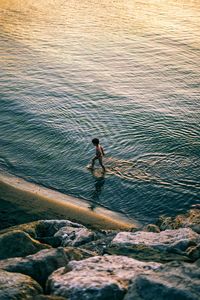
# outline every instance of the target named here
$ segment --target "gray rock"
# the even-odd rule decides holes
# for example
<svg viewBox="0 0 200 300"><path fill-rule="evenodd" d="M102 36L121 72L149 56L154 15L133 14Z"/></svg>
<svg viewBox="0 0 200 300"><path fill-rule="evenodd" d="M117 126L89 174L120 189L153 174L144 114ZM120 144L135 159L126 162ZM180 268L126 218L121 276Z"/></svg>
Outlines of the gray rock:
<svg viewBox="0 0 200 300"><path fill-rule="evenodd" d="M41 295L37 296L33 299L36 300L66 300L68 299L63 297L52 295Z"/></svg>
<svg viewBox="0 0 200 300"><path fill-rule="evenodd" d="M95 233L90 230L86 228L77 228L69 226L64 226L66 227L63 227L58 231L54 234L54 237L59 238L60 241L62 246L79 246L89 242L94 239L95 235Z"/></svg>
<svg viewBox="0 0 200 300"><path fill-rule="evenodd" d="M191 260L195 261L199 259L200 257L200 244L196 245L198 246L193 246L188 248L187 250L187 254L191 259Z"/></svg>
<svg viewBox="0 0 200 300"><path fill-rule="evenodd" d="M196 262L195 260L195 264L199 267L200 267L200 260L199 258Z"/></svg>
<svg viewBox="0 0 200 300"><path fill-rule="evenodd" d="M143 230L149 232L154 232L159 233L160 231L159 227L157 225L151 224L147 224L149 225L145 226Z"/></svg>
<svg viewBox="0 0 200 300"><path fill-rule="evenodd" d="M186 228L190 228L194 231L200 234L200 210L198 209L191 209L185 214L179 215L175 217L169 217L161 216L157 222L157 224L161 230L171 229Z"/></svg>
<svg viewBox="0 0 200 300"><path fill-rule="evenodd" d="M89 243L85 244L81 246L80 247L87 250L94 251L98 254L95 255L103 255L107 253L107 249L108 245L109 245L116 234L116 231L114 234L114 232L112 233L107 234L109 235L102 237L104 238L100 238L97 240L92 241Z"/></svg>
<svg viewBox="0 0 200 300"><path fill-rule="evenodd" d="M83 225L69 221L70 220L40 220L36 227L36 233L38 237L42 237L46 236L47 237L54 236L56 232L58 232L61 228L66 227L81 228L85 228Z"/></svg>
<svg viewBox="0 0 200 300"><path fill-rule="evenodd" d="M173 262L162 266L155 272L151 272L148 274L138 274L132 279L132 283L129 288L124 300L147 300L151 299L162 300L200 300L200 270L198 266L194 264L189 264L181 262Z"/></svg>
<svg viewBox="0 0 200 300"><path fill-rule="evenodd" d="M43 243L51 245L53 247L58 247L62 245L66 246L70 244L65 244L62 238L62 231L59 230L62 228L70 228L71 230L71 239L73 234L72 235L73 230L77 231L76 237L77 239L77 244L80 245L83 241L85 238L85 242L90 237L91 239L92 234L91 230L89 236L89 231L86 227L80 224L72 222L68 220L39 220L41 221L37 221L25 224L15 226L5 229L0 232L0 234L7 233L14 230L19 230L27 233L33 238ZM88 237L86 237L86 231L88 230L88 234L87 232ZM81 238L81 228L82 230L82 241ZM60 231L60 232L57 236L56 233ZM79 230L79 235L78 233Z"/></svg>
<svg viewBox="0 0 200 300"><path fill-rule="evenodd" d="M22 274L16 273L11 273L6 271L0 270L0 299L3 300L30 300L34 300L37 295L42 293L42 289L38 283L28 276Z"/></svg>
<svg viewBox="0 0 200 300"><path fill-rule="evenodd" d="M38 225L40 221L36 221L32 222L24 224L17 225L13 226L3 229L0 231L0 235L6 233L10 232L14 230L18 230L28 233L31 237L36 238L35 227L36 229L37 223Z"/></svg>
<svg viewBox="0 0 200 300"><path fill-rule="evenodd" d="M0 268L7 271L12 272L22 273L23 274L28 275L44 286L47 278L52 272L61 267L66 265L68 263L68 259L67 259L63 248L58 248L56 249L47 249L40 251L36 254L27 256L24 258L12 258L0 261Z"/></svg>
<svg viewBox="0 0 200 300"><path fill-rule="evenodd" d="M7 228L1 231L0 230L0 234L1 234L15 230L18 230L23 231L27 233L32 237L35 239L39 239L48 238L46 239L53 237L54 235L60 228L68 226L76 228L85 228L83 225L69 221L70 220L38 220L40 221L36 221Z"/></svg>
<svg viewBox="0 0 200 300"><path fill-rule="evenodd" d="M0 261L0 269L2 269L11 272L15 272L24 274L28 275L34 279L38 282L44 287L46 280L50 274L54 271L59 268L67 265L70 260L78 260L86 258L95 255L90 252L85 250L71 248L73 247L63 248L60 247L56 249L48 249L40 251L33 255L26 256L25 258L12 258Z"/></svg>
<svg viewBox="0 0 200 300"><path fill-rule="evenodd" d="M53 294L66 297L70 300L112 300L119 300L123 299L124 295L128 288L129 280L139 272L147 272L147 273L160 267L160 264L156 263L146 263L122 256L98 256L79 261L71 261L66 268L61 268L54 272L49 278L47 283L48 291Z"/></svg>
<svg viewBox="0 0 200 300"><path fill-rule="evenodd" d="M190 259L186 251L190 246L195 246L200 240L200 236L189 228L181 228L176 230L169 230L163 231L159 233L140 231L136 232L119 232L116 236L112 241L110 246L108 250L110 254L116 254L125 255L143 260L161 261L180 260L190 260Z"/></svg>
<svg viewBox="0 0 200 300"><path fill-rule="evenodd" d="M51 247L48 245L42 244L36 240L35 240L28 234L22 231L18 230L12 230L0 235L0 259L4 259L6 258L24 256L35 253L43 249L46 249Z"/></svg>
<svg viewBox="0 0 200 300"><path fill-rule="evenodd" d="M75 260L82 260L87 258L92 257L97 255L97 253L86 249L80 248L69 247L65 247L64 249L63 247L66 256L68 260L68 261Z"/></svg>

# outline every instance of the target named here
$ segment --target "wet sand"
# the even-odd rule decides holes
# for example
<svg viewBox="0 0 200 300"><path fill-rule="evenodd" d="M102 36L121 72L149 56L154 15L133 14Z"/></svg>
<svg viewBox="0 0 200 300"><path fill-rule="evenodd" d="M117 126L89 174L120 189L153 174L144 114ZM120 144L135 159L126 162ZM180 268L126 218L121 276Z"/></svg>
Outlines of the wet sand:
<svg viewBox="0 0 200 300"><path fill-rule="evenodd" d="M0 174L0 198L1 204L0 208L1 228L5 228L14 225L41 219L69 219L73 221L82 223L83 224L94 228L115 229L122 229L127 230L134 227L137 227L139 224L133 220L129 220L122 215L108 210L101 207L92 208L90 204L83 200L63 194L59 192L34 184L17 177L12 176L8 174Z"/></svg>
<svg viewBox="0 0 200 300"><path fill-rule="evenodd" d="M48 216L46 212L38 214L32 213L25 209L10 201L6 201L2 199L0 199L0 230L13 226L34 221L41 219L48 219L52 217Z"/></svg>

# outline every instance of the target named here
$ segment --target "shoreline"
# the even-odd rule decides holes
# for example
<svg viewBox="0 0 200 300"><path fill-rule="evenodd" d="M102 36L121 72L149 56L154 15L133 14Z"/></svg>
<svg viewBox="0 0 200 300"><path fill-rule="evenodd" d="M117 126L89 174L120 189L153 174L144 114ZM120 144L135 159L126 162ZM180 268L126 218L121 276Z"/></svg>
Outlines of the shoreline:
<svg viewBox="0 0 200 300"><path fill-rule="evenodd" d="M47 189L12 176L2 177L0 172L1 206L0 216L1 220L0 227L7 222L7 227L0 230L0 283L1 287L0 296L20 299L24 298L36 300L48 299L63 300L82 299L94 300L113 299L130 300L134 298L145 300L150 298L157 299L157 294L161 295L160 300L175 298L184 299L199 299L200 269L200 209L189 210L186 214L173 217L165 217L161 216L156 224L149 224L143 227L137 227L118 218L116 214L98 207L98 212L91 211L84 201ZM1 200L7 198L12 200ZM184 283L180 285L180 281Z"/></svg>
<svg viewBox="0 0 200 300"><path fill-rule="evenodd" d="M199 300L200 272L200 210L189 210L186 215L178 215L174 218L161 218L158 224L149 224L148 226L130 231L92 229L81 224L72 222L68 220L40 220L6 228L0 231L0 298L6 299L59 300L85 299L92 300L106 300L111 299L126 300L139 299L143 300L152 299L174 299Z"/></svg>
<svg viewBox="0 0 200 300"><path fill-rule="evenodd" d="M6 222L10 227L10 224L16 225L22 223L18 218L27 222L37 220L42 218L47 219L55 218L56 219L69 219L73 221L80 222L85 225L95 228L112 229L120 229L129 230L132 228L139 227L138 222L129 219L122 215L99 206L92 210L89 203L84 200L69 196L53 190L26 181L18 177L8 174L0 173L0 191L1 189L0 197L3 210L0 211L3 216L4 222L1 226L6 227ZM12 220L8 220L10 216Z"/></svg>

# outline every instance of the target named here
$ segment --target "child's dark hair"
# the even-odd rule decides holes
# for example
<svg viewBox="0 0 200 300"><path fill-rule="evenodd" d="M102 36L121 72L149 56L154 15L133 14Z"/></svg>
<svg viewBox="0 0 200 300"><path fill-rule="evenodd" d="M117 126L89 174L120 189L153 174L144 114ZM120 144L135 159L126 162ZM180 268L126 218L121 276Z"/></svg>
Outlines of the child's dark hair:
<svg viewBox="0 0 200 300"><path fill-rule="evenodd" d="M99 139L98 138L94 138L93 140L92 138L92 142L94 145L98 145L99 143Z"/></svg>

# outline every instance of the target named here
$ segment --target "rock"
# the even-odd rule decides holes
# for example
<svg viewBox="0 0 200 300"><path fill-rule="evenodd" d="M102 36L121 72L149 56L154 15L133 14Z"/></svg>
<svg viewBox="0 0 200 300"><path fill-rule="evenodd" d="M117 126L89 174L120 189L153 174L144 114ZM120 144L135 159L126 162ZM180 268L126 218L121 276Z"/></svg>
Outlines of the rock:
<svg viewBox="0 0 200 300"><path fill-rule="evenodd" d="M195 264L199 267L200 267L200 260L199 258L196 262L195 260Z"/></svg>
<svg viewBox="0 0 200 300"><path fill-rule="evenodd" d="M199 259L200 257L200 244L196 245L198 246L193 246L188 248L187 251L187 255L192 259L190 260L195 261Z"/></svg>
<svg viewBox="0 0 200 300"><path fill-rule="evenodd" d="M190 260L187 254L186 250L191 246L196 246L200 239L199 235L188 228L182 228L175 230L169 230L163 231L159 233L140 231L136 232L119 232L116 236L112 241L110 246L108 250L109 253L114 254L125 255L143 260L161 261L180 260Z"/></svg>
<svg viewBox="0 0 200 300"><path fill-rule="evenodd" d="M33 221L35 222L31 222L23 224L17 225L10 227L4 229L0 231L0 235L6 233L11 232L9 231L19 230L27 233L32 237L35 239L37 238L36 227L37 229L38 223L39 225L41 221Z"/></svg>
<svg viewBox="0 0 200 300"><path fill-rule="evenodd" d="M177 229L181 227L176 225L179 225L174 222L172 217L160 216L157 222L156 223L156 224L160 229L161 230L163 231L164 230Z"/></svg>
<svg viewBox="0 0 200 300"><path fill-rule="evenodd" d="M93 252L92 251L80 248L66 247L64 249L63 247L66 256L68 260L68 261L75 260L82 260L87 258L92 257L97 255L97 253Z"/></svg>
<svg viewBox="0 0 200 300"><path fill-rule="evenodd" d="M33 299L34 300L37 295L42 293L42 289L38 283L28 276L22 274L16 273L11 273L6 271L0 270L0 299L3 300L21 300L21 299L25 300L29 300Z"/></svg>
<svg viewBox="0 0 200 300"><path fill-rule="evenodd" d="M171 229L186 228L190 228L194 231L200 234L200 210L198 209L191 209L188 213L176 216L177 217L169 217L161 216L157 222L157 224L161 230Z"/></svg>
<svg viewBox="0 0 200 300"><path fill-rule="evenodd" d="M132 283L129 288L124 300L150 300L148 299L165 300L169 299L172 300L200 300L200 270L198 266L194 264L189 264L181 262L173 262L161 266L156 272L151 272L148 274L138 274L132 279Z"/></svg>
<svg viewBox="0 0 200 300"><path fill-rule="evenodd" d="M159 227L153 224L147 224L149 225L145 226L143 230L149 232L154 232L159 233L160 231Z"/></svg>
<svg viewBox="0 0 200 300"><path fill-rule="evenodd" d="M67 298L59 297L61 296L49 295L40 295L38 296L37 296L33 299L36 300L67 300Z"/></svg>
<svg viewBox="0 0 200 300"><path fill-rule="evenodd" d="M3 233L7 232L11 230L16 230L14 229L20 230L26 232L35 238L37 237L35 236L53 236L59 229L63 227L68 226L79 228L84 228L84 226L78 223L72 222L68 220L37 220L39 221L35 221L10 227L2 230L1 229L0 234Z"/></svg>
<svg viewBox="0 0 200 300"><path fill-rule="evenodd" d="M87 250L94 251L99 255L102 255L107 254L107 249L108 245L109 245L116 234L116 232L114 233L112 233L107 236L103 236L105 237L99 239L83 245L81 246L80 247Z"/></svg>
<svg viewBox="0 0 200 300"><path fill-rule="evenodd" d="M39 242L35 240L28 234L22 231L18 230L12 230L0 235L0 259L4 259L6 258L24 256L35 253L43 249L46 249L51 247L48 245L42 244Z"/></svg>
<svg viewBox="0 0 200 300"><path fill-rule="evenodd" d="M38 282L44 287L46 280L51 273L62 266L66 266L70 260L74 260L74 259L78 260L86 258L93 255L88 251L71 248L60 248L55 249L47 249L40 251L33 255L26 256L25 258L12 258L0 261L0 269L2 269L11 272L15 272L24 274L28 275L34 279Z"/></svg>
<svg viewBox="0 0 200 300"><path fill-rule="evenodd" d="M90 230L86 228L77 228L69 226L64 226L66 227L63 227L58 231L54 234L54 237L59 238L60 242L62 246L79 246L89 242L94 239L95 235L95 233Z"/></svg>
<svg viewBox="0 0 200 300"><path fill-rule="evenodd" d="M68 262L63 248L59 248L55 249L47 249L40 251L34 255L30 255L24 258L12 258L0 261L0 268L10 272L15 272L24 274L28 275L44 286L47 278L52 272L61 267L66 265Z"/></svg>
<svg viewBox="0 0 200 300"><path fill-rule="evenodd" d="M71 261L66 268L60 268L52 274L50 276L47 283L47 288L49 292L59 296L68 297L69 300L110 300L112 299L119 300L123 299L125 293L126 293L130 279L135 276L138 272L148 272L152 270L155 270L161 266L157 263L146 263L122 256L107 256L98 256L79 261Z"/></svg>
<svg viewBox="0 0 200 300"><path fill-rule="evenodd" d="M40 220L36 227L36 231L37 237L47 237L54 236L56 232L58 232L61 228L66 227L81 228L87 228L82 225L77 223L72 222L68 220Z"/></svg>
<svg viewBox="0 0 200 300"><path fill-rule="evenodd" d="M61 246L62 240L61 236L61 232L60 231L60 235L55 235L61 228L66 227L67 229L67 227L71 228L71 231L73 231L72 228L77 229L83 229L87 230L88 229L84 226L80 224L72 222L68 220L39 220L41 221L37 221L12 227L1 231L0 234L6 233L14 230L18 230L23 231L27 233L32 237L43 243L51 245L52 247L56 247ZM81 239L80 234L79 236L79 242ZM82 236L84 235L84 231L83 230ZM86 241L86 237L85 235L85 239Z"/></svg>

